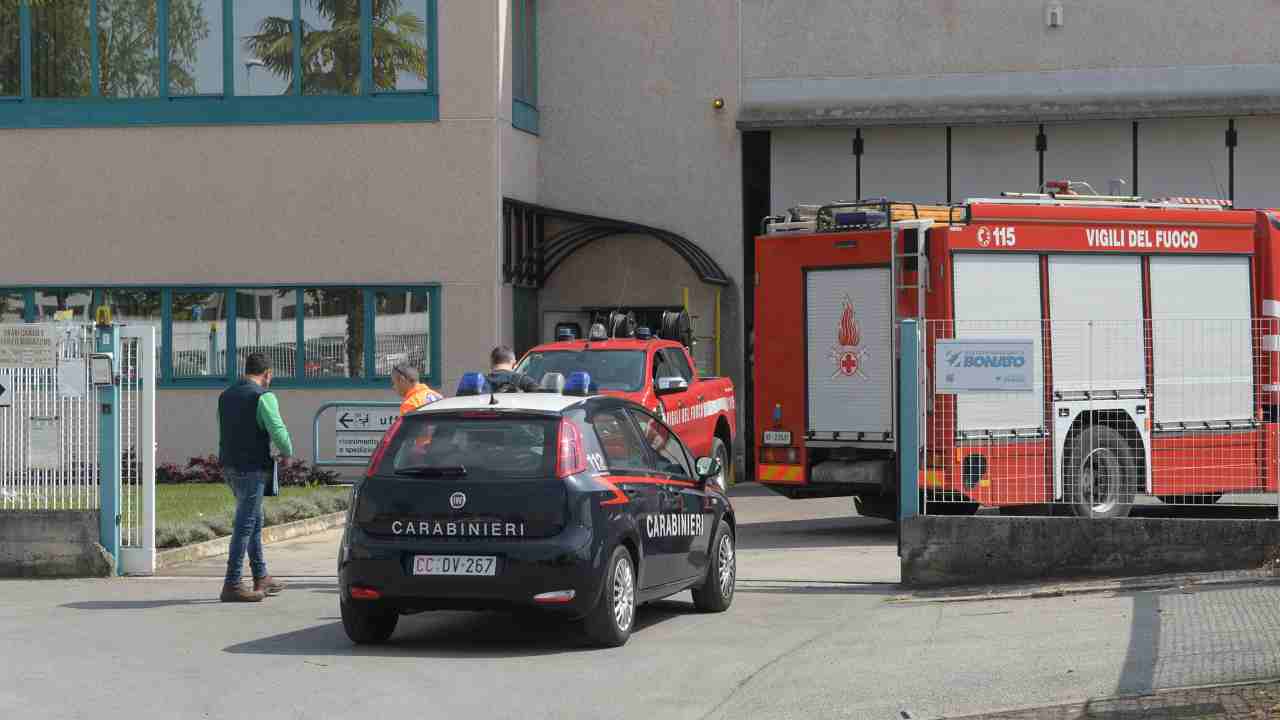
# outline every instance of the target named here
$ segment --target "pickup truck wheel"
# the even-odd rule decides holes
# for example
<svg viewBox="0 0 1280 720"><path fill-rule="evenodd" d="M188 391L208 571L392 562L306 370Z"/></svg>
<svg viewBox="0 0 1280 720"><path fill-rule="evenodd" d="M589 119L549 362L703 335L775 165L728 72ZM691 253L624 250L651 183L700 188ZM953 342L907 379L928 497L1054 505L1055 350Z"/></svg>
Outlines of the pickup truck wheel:
<svg viewBox="0 0 1280 720"><path fill-rule="evenodd" d="M713 482L717 484L722 491L726 492L733 483L733 468L731 456L724 442L719 437L713 438L712 451L712 456L721 462L721 472L714 478Z"/></svg>

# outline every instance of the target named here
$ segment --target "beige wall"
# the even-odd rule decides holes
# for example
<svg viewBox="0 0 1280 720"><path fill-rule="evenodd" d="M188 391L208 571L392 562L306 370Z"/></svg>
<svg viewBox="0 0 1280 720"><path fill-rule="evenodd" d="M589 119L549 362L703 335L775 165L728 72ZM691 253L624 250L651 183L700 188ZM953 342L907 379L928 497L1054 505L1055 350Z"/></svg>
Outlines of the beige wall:
<svg viewBox="0 0 1280 720"><path fill-rule="evenodd" d="M739 285L725 290L725 368L741 383L741 299L742 247L740 138L734 122L738 92L737 37L737 3L732 0L639 0L622 3L605 0L564 0L539 4L541 146L539 160L538 201L552 207L630 220L680 233L709 252ZM559 269L542 296L543 308L554 302L580 306L603 294L616 303L620 271L595 272L586 262L617 263L627 238L614 238L583 252ZM685 262L666 250L638 259L627 302L639 303L642 296L677 298L690 273ZM632 237L629 242L650 252L661 244ZM725 97L726 109L716 112L711 104L714 97Z"/></svg>

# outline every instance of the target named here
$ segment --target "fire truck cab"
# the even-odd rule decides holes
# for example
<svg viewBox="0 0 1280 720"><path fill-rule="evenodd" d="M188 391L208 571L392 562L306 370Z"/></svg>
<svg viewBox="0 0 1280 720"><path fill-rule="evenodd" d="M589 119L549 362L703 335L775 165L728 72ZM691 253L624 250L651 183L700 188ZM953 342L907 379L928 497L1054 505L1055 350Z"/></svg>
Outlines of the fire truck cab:
<svg viewBox="0 0 1280 720"><path fill-rule="evenodd" d="M861 514L896 518L898 438L898 321L920 319L925 367L920 421L925 443L918 488L932 512L974 512L980 505L1004 507L1063 502L1079 515L1110 517L1126 515L1136 493L1216 498L1222 494L1275 491L1276 480L1280 273L1280 218L1272 211L1236 210L1221 201L1181 197L1163 200L1076 194L1072 183L1049 183L1043 193L1014 193L952 205L924 205L878 200L793 208L787 215L766 218L756 242L754 408L757 480L790 498L852 496ZM933 386L934 344L940 339L1032 338L1031 391L939 395ZM1079 455L1109 443L1125 478L1108 488L1084 488ZM1225 459L1212 473L1196 473L1189 455L1209 446Z"/></svg>

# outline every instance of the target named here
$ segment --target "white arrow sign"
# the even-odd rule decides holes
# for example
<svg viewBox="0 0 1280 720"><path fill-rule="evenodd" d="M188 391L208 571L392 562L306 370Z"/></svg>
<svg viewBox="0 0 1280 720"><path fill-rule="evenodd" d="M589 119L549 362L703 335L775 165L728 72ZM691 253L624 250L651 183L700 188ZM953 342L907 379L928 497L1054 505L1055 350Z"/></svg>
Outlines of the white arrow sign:
<svg viewBox="0 0 1280 720"><path fill-rule="evenodd" d="M382 433L389 429L399 416L398 410L394 408L383 408L373 409L354 407L338 407L335 419L335 428L337 432L343 432Z"/></svg>

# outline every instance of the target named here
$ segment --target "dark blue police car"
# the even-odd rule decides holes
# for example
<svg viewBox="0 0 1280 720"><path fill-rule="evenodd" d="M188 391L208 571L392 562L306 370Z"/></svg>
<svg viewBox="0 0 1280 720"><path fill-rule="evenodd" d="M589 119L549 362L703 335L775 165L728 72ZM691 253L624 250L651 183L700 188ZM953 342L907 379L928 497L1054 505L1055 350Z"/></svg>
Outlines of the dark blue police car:
<svg viewBox="0 0 1280 720"><path fill-rule="evenodd" d="M733 599L736 575L734 515L713 458L693 459L672 429L639 405L616 397L592 396L586 373L574 373L567 382L557 375L543 380L552 389L541 393L489 393L478 373L464 377L456 398L440 401L402 418L383 438L362 481L357 484L339 557L341 616L346 633L356 644L388 641L400 615L440 609L507 610L541 609L581 620L588 636L600 645L619 646L629 639L637 605L690 589L697 608L709 612L725 611Z"/></svg>

